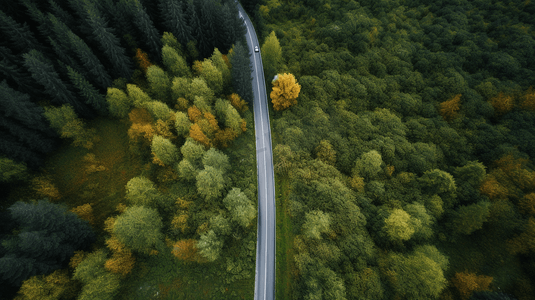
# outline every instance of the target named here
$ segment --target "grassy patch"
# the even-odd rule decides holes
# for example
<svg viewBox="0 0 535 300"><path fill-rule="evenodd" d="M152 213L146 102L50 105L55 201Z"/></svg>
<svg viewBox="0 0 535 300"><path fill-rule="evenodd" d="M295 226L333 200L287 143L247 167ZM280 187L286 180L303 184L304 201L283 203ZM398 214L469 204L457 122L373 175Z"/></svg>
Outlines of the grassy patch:
<svg viewBox="0 0 535 300"><path fill-rule="evenodd" d="M292 259L294 254L293 245L293 236L290 217L288 213L289 207L288 199L289 191L289 180L287 177L281 178L280 177L276 179L276 203L277 225L276 232L277 236L276 245L276 299L291 299L292 281Z"/></svg>

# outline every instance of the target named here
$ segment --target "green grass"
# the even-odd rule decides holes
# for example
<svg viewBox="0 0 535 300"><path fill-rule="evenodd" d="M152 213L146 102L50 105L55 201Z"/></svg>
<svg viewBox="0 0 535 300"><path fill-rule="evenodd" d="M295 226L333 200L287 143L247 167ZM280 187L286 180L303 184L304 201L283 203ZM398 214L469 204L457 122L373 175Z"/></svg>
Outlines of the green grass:
<svg viewBox="0 0 535 300"><path fill-rule="evenodd" d="M294 254L293 247L293 236L290 217L288 213L289 207L288 199L289 191L289 180L286 176L281 178L280 175L276 180L276 205L277 225L276 232L277 236L276 243L276 299L291 299L292 281L292 274L291 270L293 254Z"/></svg>

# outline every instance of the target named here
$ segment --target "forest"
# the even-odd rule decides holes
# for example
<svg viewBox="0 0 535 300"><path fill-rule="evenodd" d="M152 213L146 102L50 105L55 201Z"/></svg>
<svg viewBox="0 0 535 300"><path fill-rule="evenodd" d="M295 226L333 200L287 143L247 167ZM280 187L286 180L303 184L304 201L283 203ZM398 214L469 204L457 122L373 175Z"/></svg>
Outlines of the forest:
<svg viewBox="0 0 535 300"><path fill-rule="evenodd" d="M249 299L253 298L256 239L256 164L253 123L250 55L244 39L245 29L233 0L174 1L113 0L13 0L0 7L0 31L5 38L0 41L0 220L0 299Z"/></svg>
<svg viewBox="0 0 535 300"><path fill-rule="evenodd" d="M265 68L266 82L273 104L271 119L277 187L277 257L277 299L532 299L535 294L535 94L535 3L529 0L430 1L426 0L307 0L301 1L268 0L259 2L255 22L262 40L261 52ZM280 98L278 90L282 87L292 96Z"/></svg>

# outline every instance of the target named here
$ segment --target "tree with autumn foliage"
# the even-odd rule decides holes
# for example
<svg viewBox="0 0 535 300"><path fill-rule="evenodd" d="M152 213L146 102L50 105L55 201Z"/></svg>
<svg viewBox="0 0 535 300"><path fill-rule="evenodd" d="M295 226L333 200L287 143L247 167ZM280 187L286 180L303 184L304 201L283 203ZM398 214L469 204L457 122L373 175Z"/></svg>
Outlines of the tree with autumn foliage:
<svg viewBox="0 0 535 300"><path fill-rule="evenodd" d="M95 221L93 213L93 209L90 203L88 203L72 208L70 211L76 214L79 218L88 222L88 223L94 225Z"/></svg>
<svg viewBox="0 0 535 300"><path fill-rule="evenodd" d="M278 111L283 110L289 107L297 104L297 98L302 87L296 82L294 75L285 73L283 74L278 74L275 80L272 81L273 87L270 97L272 101L274 109Z"/></svg>
<svg viewBox="0 0 535 300"><path fill-rule="evenodd" d="M500 116L512 110L514 106L514 101L513 96L501 92L496 96L492 98L491 98L490 102L494 109L497 115Z"/></svg>
<svg viewBox="0 0 535 300"><path fill-rule="evenodd" d="M440 103L440 113L444 120L448 121L454 119L457 115L457 114L460 109L460 99L462 95L461 94L457 94L451 99L447 101Z"/></svg>
<svg viewBox="0 0 535 300"><path fill-rule="evenodd" d="M135 60L138 65L142 70L145 74L146 73L148 68L153 65L150 61L148 55L143 51L139 48L137 48L136 51Z"/></svg>
<svg viewBox="0 0 535 300"><path fill-rule="evenodd" d="M193 239L184 239L180 240L173 244L173 249L171 253L177 258L184 261L190 262L194 262L199 261L200 258L198 252L197 246L197 241Z"/></svg>
<svg viewBox="0 0 535 300"><path fill-rule="evenodd" d="M490 284L493 280L493 277L482 275L476 275L475 273L461 272L456 272L454 278L451 279L452 284L456 287L460 295L461 299L465 300L469 299L473 292L477 291L481 291L488 290Z"/></svg>
<svg viewBox="0 0 535 300"><path fill-rule="evenodd" d="M59 269L48 275L38 275L31 277L23 282L21 287L15 300L46 300L67 299L76 295L76 283L70 279L69 273L67 269Z"/></svg>

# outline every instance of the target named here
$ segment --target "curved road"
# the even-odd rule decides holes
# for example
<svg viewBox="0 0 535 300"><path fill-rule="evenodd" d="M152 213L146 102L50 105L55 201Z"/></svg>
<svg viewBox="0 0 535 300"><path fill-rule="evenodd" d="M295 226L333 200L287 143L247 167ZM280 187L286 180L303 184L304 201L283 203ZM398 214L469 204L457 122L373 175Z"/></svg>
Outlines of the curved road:
<svg viewBox="0 0 535 300"><path fill-rule="evenodd" d="M247 28L246 38L249 51L253 54L250 59L253 66L252 77L252 81L254 96L254 117L256 141L257 172L258 184L258 221L256 265L255 288L254 300L270 300L275 299L275 215L275 192L271 137L268 107L265 83L262 62L260 52L254 52L254 46L260 46L252 23L241 5L237 3L241 18L245 21Z"/></svg>

